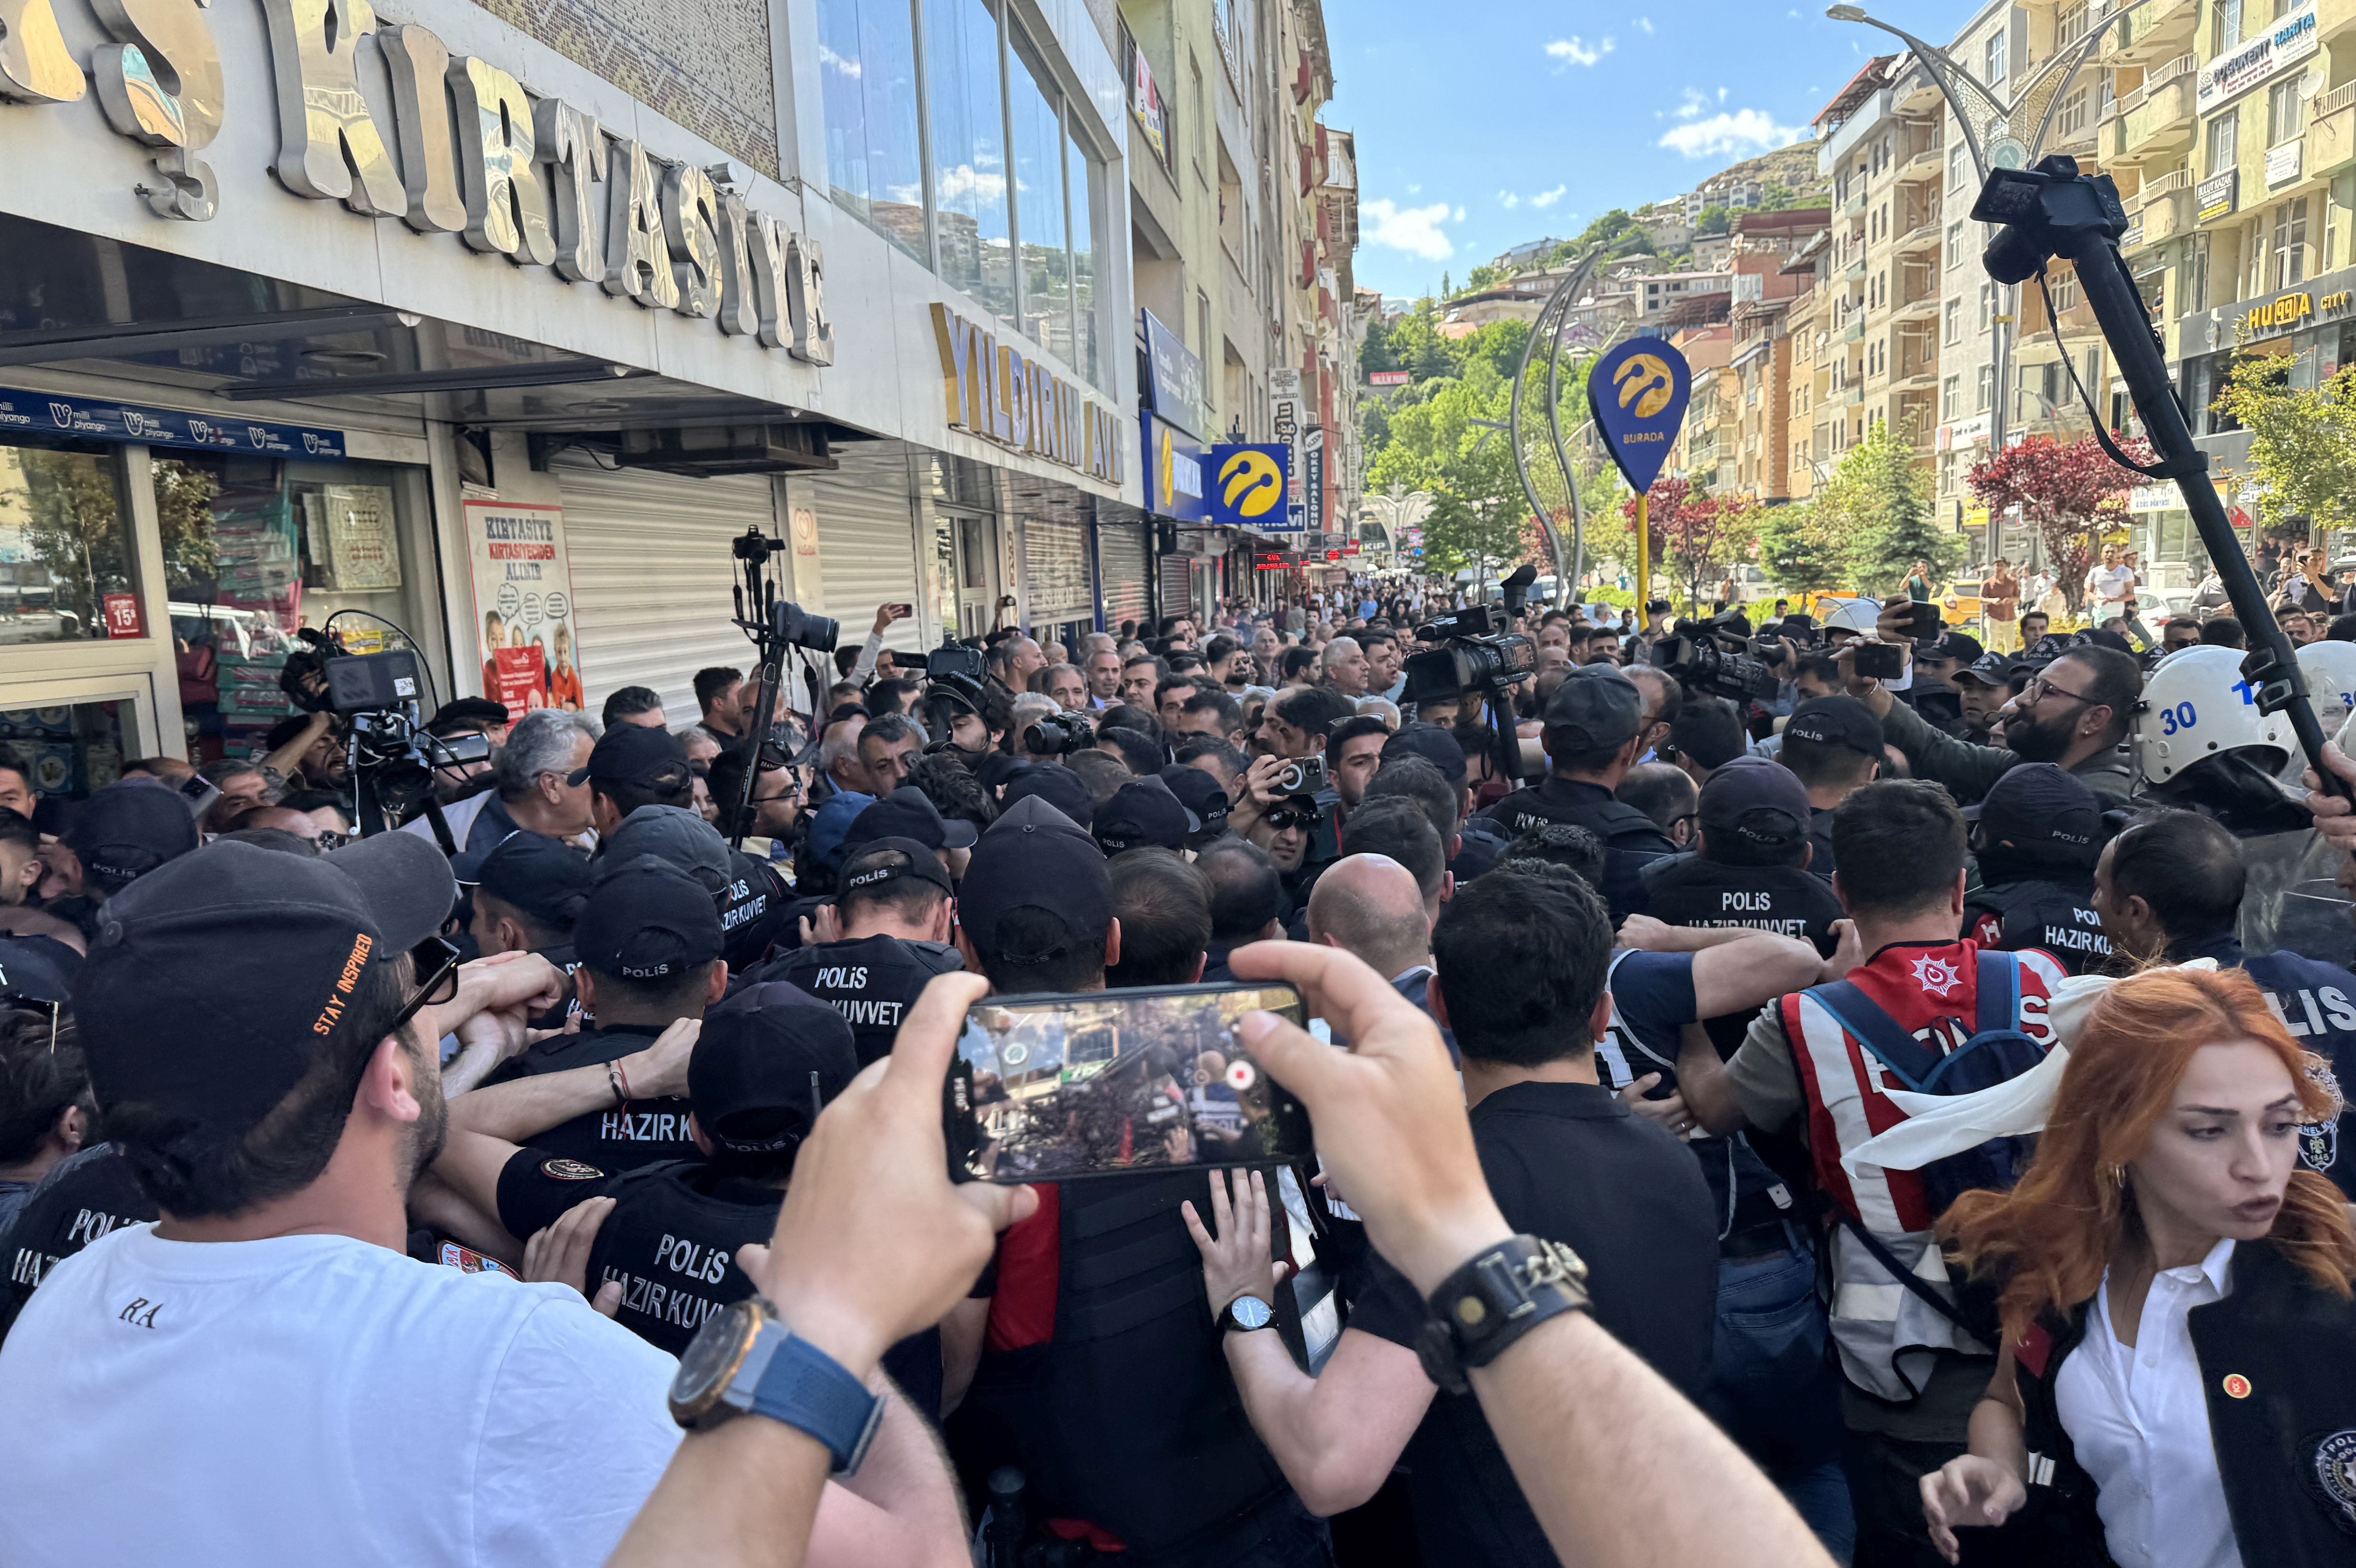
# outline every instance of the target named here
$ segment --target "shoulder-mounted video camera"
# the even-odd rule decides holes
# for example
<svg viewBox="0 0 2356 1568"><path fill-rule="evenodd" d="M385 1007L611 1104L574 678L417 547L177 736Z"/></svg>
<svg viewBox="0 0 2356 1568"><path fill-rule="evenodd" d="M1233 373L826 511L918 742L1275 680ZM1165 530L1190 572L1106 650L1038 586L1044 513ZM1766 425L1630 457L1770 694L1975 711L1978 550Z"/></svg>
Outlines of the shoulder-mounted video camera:
<svg viewBox="0 0 2356 1568"><path fill-rule="evenodd" d="M1419 640L1440 642L1440 647L1408 656L1402 665L1407 681L1400 701L1413 703L1454 698L1474 691L1498 695L1536 668L1536 648L1530 638L1505 629L1522 614L1529 588L1536 579L1536 568L1525 564L1503 582L1505 609L1484 604L1462 610L1416 627Z"/></svg>
<svg viewBox="0 0 2356 1568"><path fill-rule="evenodd" d="M1655 642L1651 663L1687 689L1730 698L1739 703L1773 699L1780 688L1779 677L1767 661L1752 656L1747 623L1737 609L1705 620L1680 619L1673 624L1672 635Z"/></svg>

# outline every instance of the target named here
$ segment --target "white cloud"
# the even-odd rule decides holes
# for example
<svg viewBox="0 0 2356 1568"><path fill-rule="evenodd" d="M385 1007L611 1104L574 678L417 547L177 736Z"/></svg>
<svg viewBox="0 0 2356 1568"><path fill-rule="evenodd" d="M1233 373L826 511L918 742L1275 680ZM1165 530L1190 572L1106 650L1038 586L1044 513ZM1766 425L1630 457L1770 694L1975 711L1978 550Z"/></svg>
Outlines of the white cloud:
<svg viewBox="0 0 2356 1568"><path fill-rule="evenodd" d="M1454 208L1452 215L1451 221L1462 223L1466 220L1466 209L1460 205Z"/></svg>
<svg viewBox="0 0 2356 1568"><path fill-rule="evenodd" d="M1420 194L1422 187L1419 183L1408 185L1406 188L1409 195Z"/></svg>
<svg viewBox="0 0 2356 1568"><path fill-rule="evenodd" d="M1590 46L1575 34L1569 37L1548 42L1543 50L1548 57L1567 66L1593 67L1615 48L1615 40L1607 35Z"/></svg>
<svg viewBox="0 0 2356 1568"><path fill-rule="evenodd" d="M1544 209L1551 208L1562 198L1567 190L1567 186L1559 185L1549 191L1535 194L1529 197L1530 205L1535 208Z"/></svg>
<svg viewBox="0 0 2356 1568"><path fill-rule="evenodd" d="M1648 16L1639 16L1633 19L1633 25L1647 36L1653 36L1655 30L1654 25Z"/></svg>
<svg viewBox="0 0 2356 1568"><path fill-rule="evenodd" d="M1521 199L1519 196L1508 190L1501 190L1496 194L1499 204L1509 210L1518 207Z"/></svg>
<svg viewBox="0 0 2356 1568"><path fill-rule="evenodd" d="M1007 181L1003 175L979 171L968 165L960 165L942 171L937 181L937 198L944 205L957 205L966 203L977 197L986 206L1003 206Z"/></svg>
<svg viewBox="0 0 2356 1568"><path fill-rule="evenodd" d="M1790 145L1807 134L1804 127L1778 125L1767 112L1747 108L1730 112L1722 111L1706 119L1695 119L1669 129L1656 144L1695 159L1717 156L1745 156Z"/></svg>
<svg viewBox="0 0 2356 1568"><path fill-rule="evenodd" d="M1674 112L1679 120L1688 120L1698 116L1710 103L1709 96L1698 90L1688 87L1683 91L1682 101Z"/></svg>
<svg viewBox="0 0 2356 1568"><path fill-rule="evenodd" d="M1403 208L1386 197L1365 202L1361 208L1361 233L1368 243L1406 251L1427 261L1445 261L1453 255L1455 247L1439 226L1451 219L1448 204Z"/></svg>

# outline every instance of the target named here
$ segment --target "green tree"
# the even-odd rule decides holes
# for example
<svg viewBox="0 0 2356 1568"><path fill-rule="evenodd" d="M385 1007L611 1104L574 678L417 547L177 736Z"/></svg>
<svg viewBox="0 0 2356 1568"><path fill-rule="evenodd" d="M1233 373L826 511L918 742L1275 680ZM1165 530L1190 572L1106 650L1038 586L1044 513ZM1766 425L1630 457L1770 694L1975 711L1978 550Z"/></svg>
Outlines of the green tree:
<svg viewBox="0 0 2356 1568"><path fill-rule="evenodd" d="M1872 426L1863 440L1845 453L1826 488L1823 500L1837 537L1844 540L1849 572L1868 592L1879 594L1892 591L1918 560L1929 561L1934 578L1945 578L1960 564L1968 548L1960 533L1939 526L1933 505L1931 477L1917 463L1912 447L1883 422Z"/></svg>
<svg viewBox="0 0 2356 1568"><path fill-rule="evenodd" d="M1764 186L1759 211L1775 211L1788 209L1799 204L1795 193L1788 187L1779 182L1769 182Z"/></svg>
<svg viewBox="0 0 2356 1568"><path fill-rule="evenodd" d="M2307 389L2290 387L2291 356L2237 356L2213 407L2253 432L2249 458L2266 491L2261 507L2269 525L2301 517L2328 530L2356 527L2356 364Z"/></svg>
<svg viewBox="0 0 2356 1568"><path fill-rule="evenodd" d="M1520 557L1527 508L1505 433L1473 422L1504 421L1509 391L1501 379L1484 367L1472 378L1440 381L1424 400L1398 407L1390 414L1387 441L1369 466L1368 489L1379 493L1397 484L1431 495L1432 509L1423 524L1427 563L1444 571L1472 565L1491 572Z"/></svg>
<svg viewBox="0 0 2356 1568"><path fill-rule="evenodd" d="M48 571L53 606L80 619L77 635L101 635L101 595L128 586L131 571L126 529L111 460L99 455L24 447L15 452L23 474L26 518L22 535L33 559Z"/></svg>
<svg viewBox="0 0 2356 1568"><path fill-rule="evenodd" d="M1759 536L1760 565L1778 586L1794 594L1828 592L1847 581L1846 552L1831 526L1832 512L1811 500L1767 509Z"/></svg>
<svg viewBox="0 0 2356 1568"><path fill-rule="evenodd" d="M1511 275L1510 270L1503 265L1490 263L1476 266L1468 276L1464 292L1476 293L1495 287L1506 281Z"/></svg>
<svg viewBox="0 0 2356 1568"><path fill-rule="evenodd" d="M1705 237L1723 235L1729 232L1730 226L1730 216L1727 208L1716 204L1704 208L1698 218L1696 227L1696 235Z"/></svg>
<svg viewBox="0 0 2356 1568"><path fill-rule="evenodd" d="M1461 373L1471 374L1474 365L1485 366L1500 377L1510 378L1515 370L1530 332L1530 323L1503 319L1486 324L1454 345ZM1542 409L1530 411L1542 413Z"/></svg>

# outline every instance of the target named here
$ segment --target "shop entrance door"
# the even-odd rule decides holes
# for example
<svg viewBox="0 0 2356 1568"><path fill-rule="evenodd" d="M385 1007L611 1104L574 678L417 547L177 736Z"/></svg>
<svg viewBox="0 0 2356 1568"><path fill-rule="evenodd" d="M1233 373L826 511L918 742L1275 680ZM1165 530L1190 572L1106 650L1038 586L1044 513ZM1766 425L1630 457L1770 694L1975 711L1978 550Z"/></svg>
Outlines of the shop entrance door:
<svg viewBox="0 0 2356 1568"><path fill-rule="evenodd" d="M944 639L981 635L991 628L999 597L995 520L986 516L939 509L936 515L936 592Z"/></svg>

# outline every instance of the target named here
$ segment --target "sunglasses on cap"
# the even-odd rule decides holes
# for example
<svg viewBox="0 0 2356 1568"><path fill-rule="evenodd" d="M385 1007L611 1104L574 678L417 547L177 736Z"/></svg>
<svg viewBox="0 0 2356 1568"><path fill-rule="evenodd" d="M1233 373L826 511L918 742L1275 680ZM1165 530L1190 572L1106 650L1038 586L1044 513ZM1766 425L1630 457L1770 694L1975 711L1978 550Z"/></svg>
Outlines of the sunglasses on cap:
<svg viewBox="0 0 2356 1568"><path fill-rule="evenodd" d="M385 1032L397 1033L423 1007L443 1005L455 1000L458 990L458 971L462 955L459 946L437 934L414 946L410 953L414 975L420 977L412 994Z"/></svg>

